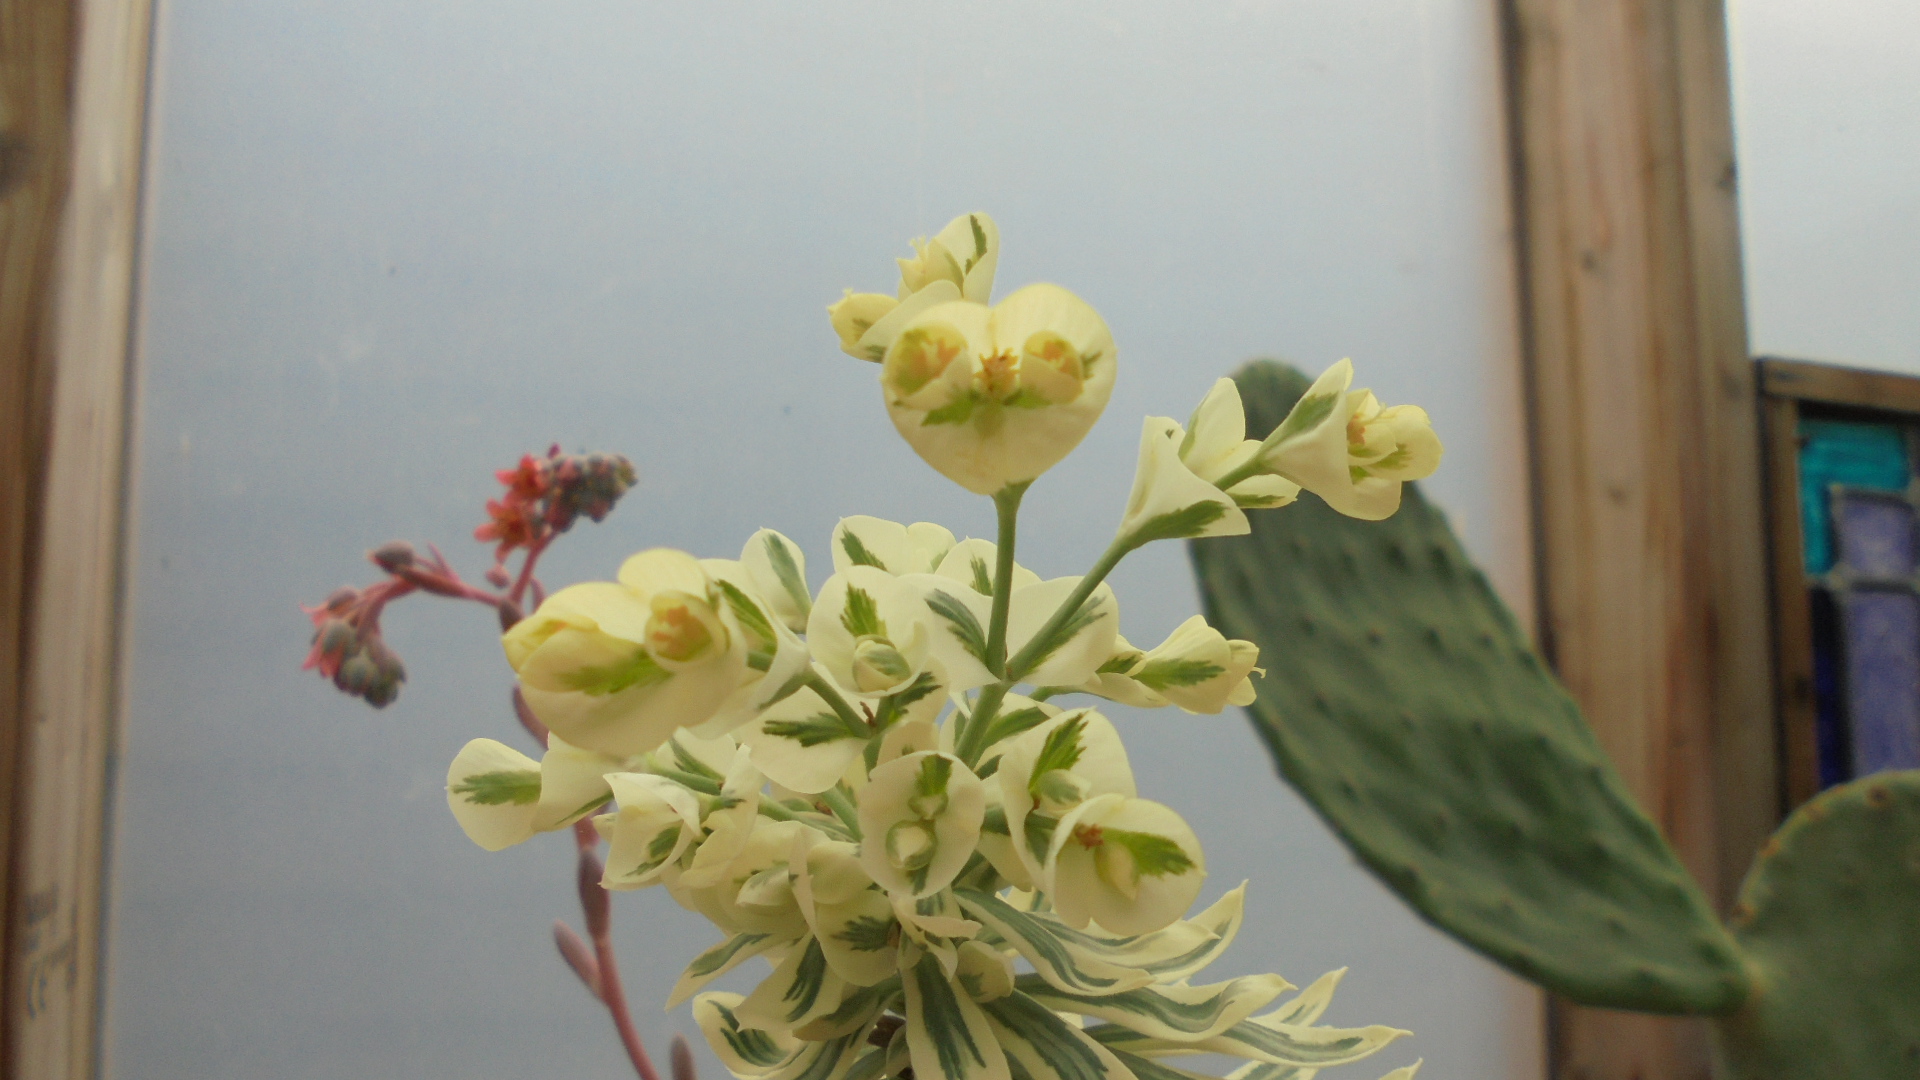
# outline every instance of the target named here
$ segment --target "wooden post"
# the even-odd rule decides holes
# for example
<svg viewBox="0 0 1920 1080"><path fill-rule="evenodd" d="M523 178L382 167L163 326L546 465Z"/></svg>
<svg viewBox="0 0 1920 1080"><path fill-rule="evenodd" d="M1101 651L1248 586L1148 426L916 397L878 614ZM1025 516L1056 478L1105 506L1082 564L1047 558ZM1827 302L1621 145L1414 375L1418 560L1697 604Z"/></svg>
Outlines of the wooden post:
<svg viewBox="0 0 1920 1080"><path fill-rule="evenodd" d="M1723 7L1720 0L1505 0L1525 352L1532 408L1542 644L1627 780L1704 887L1724 906L1778 815L1756 397L1745 341ZM1688 1080L1710 1074L1703 1024L1556 1005L1552 1021L1554 1075L1585 1080Z"/></svg>
<svg viewBox="0 0 1920 1080"><path fill-rule="evenodd" d="M149 37L148 0L0 0L0 271L0 613L0 777L5 777L6 897L5 1007L0 1029L0 1071L20 1080L86 1080L94 1075L98 1027L101 865L106 770L117 709L132 295Z"/></svg>

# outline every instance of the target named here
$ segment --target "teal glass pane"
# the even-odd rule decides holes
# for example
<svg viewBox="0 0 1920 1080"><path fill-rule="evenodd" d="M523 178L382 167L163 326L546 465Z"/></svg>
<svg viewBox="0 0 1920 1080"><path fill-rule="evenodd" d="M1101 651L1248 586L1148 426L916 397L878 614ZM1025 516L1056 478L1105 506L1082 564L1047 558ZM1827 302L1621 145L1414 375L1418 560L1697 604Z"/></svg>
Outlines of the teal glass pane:
<svg viewBox="0 0 1920 1080"><path fill-rule="evenodd" d="M1910 479L1909 456L1901 429L1894 425L1825 420L1803 420L1800 424L1800 499L1806 568L1809 573L1823 573L1832 567L1835 559L1828 493L1831 484L1889 491L1904 491Z"/></svg>

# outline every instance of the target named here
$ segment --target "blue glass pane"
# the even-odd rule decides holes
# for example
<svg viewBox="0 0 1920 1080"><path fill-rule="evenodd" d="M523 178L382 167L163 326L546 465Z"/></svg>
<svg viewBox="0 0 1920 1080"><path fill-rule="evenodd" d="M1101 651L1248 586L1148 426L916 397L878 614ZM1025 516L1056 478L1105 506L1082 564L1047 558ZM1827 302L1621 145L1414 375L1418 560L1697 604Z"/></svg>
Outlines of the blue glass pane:
<svg viewBox="0 0 1920 1080"><path fill-rule="evenodd" d="M1808 590L1814 650L1813 684L1816 713L1816 742L1820 787L1824 789L1851 779L1852 756L1847 739L1846 713L1842 680L1840 620L1831 594L1822 587Z"/></svg>
<svg viewBox="0 0 1920 1080"><path fill-rule="evenodd" d="M1910 593L1863 590L1849 594L1843 602L1850 731L1854 775L1861 776L1882 770L1920 767L1920 598Z"/></svg>
<svg viewBox="0 0 1920 1080"><path fill-rule="evenodd" d="M1802 420L1800 424L1800 498L1806 566L1809 573L1823 573L1833 565L1834 554L1829 523L1829 487L1834 484L1890 491L1905 490L1910 476L1906 444L1900 429L1893 425L1824 420Z"/></svg>
<svg viewBox="0 0 1920 1080"><path fill-rule="evenodd" d="M1840 563L1855 573L1880 577L1911 577L1915 569L1915 527L1913 509L1904 499L1848 493L1836 496L1834 510Z"/></svg>

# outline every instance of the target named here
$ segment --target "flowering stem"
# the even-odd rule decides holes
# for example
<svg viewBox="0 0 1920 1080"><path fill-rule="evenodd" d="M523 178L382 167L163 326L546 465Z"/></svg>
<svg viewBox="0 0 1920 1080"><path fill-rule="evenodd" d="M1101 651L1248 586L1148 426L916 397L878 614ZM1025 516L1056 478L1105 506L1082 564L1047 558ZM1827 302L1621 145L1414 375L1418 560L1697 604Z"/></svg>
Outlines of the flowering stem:
<svg viewBox="0 0 1920 1080"><path fill-rule="evenodd" d="M1023 497L1031 481L1007 485L993 496L998 518L997 557L985 661L990 671L997 675L1005 674L1006 652L1006 638L1015 555L1017 513Z"/></svg>
<svg viewBox="0 0 1920 1080"><path fill-rule="evenodd" d="M1096 563L1082 579L1070 595L1021 651L1007 662L1005 673L1008 684L1019 681L1041 658L1041 651L1055 634L1080 610L1081 606L1119 562L1142 543L1133 533L1116 537Z"/></svg>
<svg viewBox="0 0 1920 1080"><path fill-rule="evenodd" d="M858 714L834 686L816 670L809 670L802 684L811 689L833 709L852 736L862 738L870 737L874 733L871 725Z"/></svg>
<svg viewBox="0 0 1920 1080"><path fill-rule="evenodd" d="M599 976L599 991L630 1060L641 1080L661 1080L646 1052L629 1014L610 936L610 903L606 891L600 884L601 864L597 854L598 835L589 821L581 820L574 827L579 856L579 888L585 921L594 947Z"/></svg>
<svg viewBox="0 0 1920 1080"><path fill-rule="evenodd" d="M530 585L536 585L532 576L534 568L540 556L558 533L549 532L529 547L519 574L506 596L515 604L519 604Z"/></svg>

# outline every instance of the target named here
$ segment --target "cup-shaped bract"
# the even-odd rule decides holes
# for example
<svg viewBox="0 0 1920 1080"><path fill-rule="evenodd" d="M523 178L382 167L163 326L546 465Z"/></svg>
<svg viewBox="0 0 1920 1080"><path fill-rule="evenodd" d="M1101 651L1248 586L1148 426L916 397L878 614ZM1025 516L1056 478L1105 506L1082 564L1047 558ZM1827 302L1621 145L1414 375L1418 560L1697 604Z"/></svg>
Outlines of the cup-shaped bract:
<svg viewBox="0 0 1920 1080"><path fill-rule="evenodd" d="M859 807L863 864L872 879L892 893L918 899L947 887L965 866L977 847L985 806L983 784L959 758L942 752L922 751L900 757L873 770L861 795Z"/></svg>
<svg viewBox="0 0 1920 1080"><path fill-rule="evenodd" d="M668 549L650 549L626 560L616 581L579 584L555 593L502 637L508 659L519 676L526 703L545 724L571 744L619 756L642 754L660 745L676 729L707 721L748 677L748 643L717 585L693 556Z"/></svg>
<svg viewBox="0 0 1920 1080"><path fill-rule="evenodd" d="M1111 394L1117 367L1113 339L1105 322L1091 306L1058 285L1036 284L1020 289L993 308L967 301L937 305L917 315L891 344L882 363L881 381L886 405L896 427L917 453L938 471L974 493L991 495L1010 485L1032 481L1068 454L1098 419Z"/></svg>
<svg viewBox="0 0 1920 1080"><path fill-rule="evenodd" d="M1087 799L1062 819L1052 838L1045 886L1061 919L1070 926L1085 927L1090 920L1119 935L1142 935L1158 930L1177 920L1193 903L1205 878L1205 861L1196 835L1174 811L1156 802L1114 794Z"/></svg>
<svg viewBox="0 0 1920 1080"><path fill-rule="evenodd" d="M484 850L499 851L527 840L536 832L534 821L539 809L541 782L539 764L524 754L496 740L482 738L469 741L450 764L446 784L449 808L467 836Z"/></svg>
<svg viewBox="0 0 1920 1080"><path fill-rule="evenodd" d="M935 523L919 522L908 525L863 515L844 518L836 525L832 539L832 554L836 572L843 573L854 566L870 566L898 575L930 572L938 566L956 543L952 532Z"/></svg>
<svg viewBox="0 0 1920 1080"><path fill-rule="evenodd" d="M837 684L861 694L886 695L904 691L927 673L933 659L925 605L916 589L875 566L854 566L830 578L822 588L810 616L807 640L812 655Z"/></svg>
<svg viewBox="0 0 1920 1080"><path fill-rule="evenodd" d="M1350 361L1343 359L1328 369L1310 387L1263 445L1260 457L1265 468L1317 494L1339 513L1364 520L1382 520L1398 510L1402 482L1424 478L1438 468L1443 449L1424 411L1411 405L1382 408L1369 390L1350 390L1353 374Z"/></svg>
<svg viewBox="0 0 1920 1080"><path fill-rule="evenodd" d="M1008 742L995 773L1009 837L1029 880L1038 884L1047 881L1050 846L1059 823L1084 801L1113 793L1131 797L1137 792L1127 753L1112 722L1094 710L1082 709L1055 715Z"/></svg>
<svg viewBox="0 0 1920 1080"><path fill-rule="evenodd" d="M1181 458L1178 450L1186 434L1177 422L1165 417L1147 417L1143 424L1137 469L1118 535L1136 541L1242 535L1250 530L1249 523L1234 498L1206 479L1195 474Z"/></svg>
<svg viewBox="0 0 1920 1080"><path fill-rule="evenodd" d="M828 308L829 318L844 352L861 359L879 362L901 330L926 309L937 304L960 300L985 304L990 298L999 250L998 228L987 214L977 212L956 217L932 239L914 241L914 256L898 260L902 279L897 296L846 291L845 297Z"/></svg>
<svg viewBox="0 0 1920 1080"><path fill-rule="evenodd" d="M700 833L699 799L688 789L662 777L644 773L616 772L605 777L618 809L595 818L594 825L609 845L601 886L615 890L634 889L657 883L664 871L675 864Z"/></svg>
<svg viewBox="0 0 1920 1080"><path fill-rule="evenodd" d="M1177 455L1194 475L1214 484L1251 462L1261 449L1260 441L1245 438L1245 410L1235 381L1229 378L1218 379L1194 411L1181 437ZM1226 490L1242 508L1278 507L1294 501L1300 489L1298 485L1277 475L1257 473L1230 485Z"/></svg>
<svg viewBox="0 0 1920 1080"><path fill-rule="evenodd" d="M1227 638L1197 614L1180 625L1163 643L1147 653L1121 647L1080 690L1141 707L1159 707L1170 703L1189 713L1216 714L1229 705L1247 706L1257 697L1250 676L1264 673L1256 667L1260 650L1251 642Z"/></svg>

